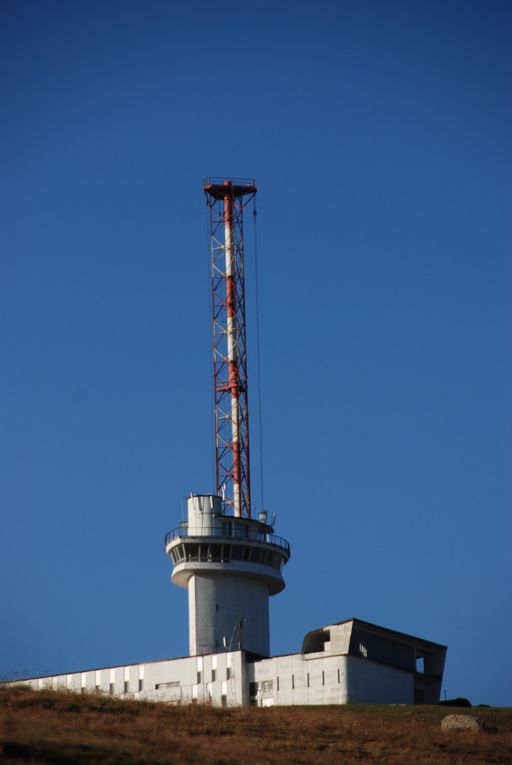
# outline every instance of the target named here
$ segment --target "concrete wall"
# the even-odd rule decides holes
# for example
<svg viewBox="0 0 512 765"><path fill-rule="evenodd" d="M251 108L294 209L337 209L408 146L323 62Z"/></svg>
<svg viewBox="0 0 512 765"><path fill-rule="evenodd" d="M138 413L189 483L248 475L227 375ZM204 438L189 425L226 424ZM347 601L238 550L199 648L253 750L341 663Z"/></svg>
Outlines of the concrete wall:
<svg viewBox="0 0 512 765"><path fill-rule="evenodd" d="M296 654L271 658L248 664L248 677L251 702L259 706L280 705L331 704L342 704L348 701L347 684L347 656L329 656L323 654Z"/></svg>
<svg viewBox="0 0 512 765"><path fill-rule="evenodd" d="M66 689L78 692L92 692L97 691L121 697L166 701L172 703L211 703L215 705L235 706L248 702L245 672L245 655L240 651L203 656L198 656L123 666L111 667L13 682L13 685L28 685L36 689L50 688L55 689Z"/></svg>
<svg viewBox="0 0 512 765"><path fill-rule="evenodd" d="M414 674L408 672L354 656L347 656L347 703L363 703L414 704Z"/></svg>
<svg viewBox="0 0 512 765"><path fill-rule="evenodd" d="M397 703L414 704L414 674L353 656L317 654L296 654L268 659L248 664L248 671L251 694L251 703L261 706L268 706L273 704L286 705L365 703Z"/></svg>

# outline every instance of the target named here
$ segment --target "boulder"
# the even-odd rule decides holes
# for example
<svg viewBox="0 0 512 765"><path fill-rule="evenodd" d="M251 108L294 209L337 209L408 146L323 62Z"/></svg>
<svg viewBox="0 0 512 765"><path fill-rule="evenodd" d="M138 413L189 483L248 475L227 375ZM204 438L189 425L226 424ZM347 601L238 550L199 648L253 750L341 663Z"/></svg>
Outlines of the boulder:
<svg viewBox="0 0 512 765"><path fill-rule="evenodd" d="M447 731L451 730L466 731L480 731L483 726L474 716L465 714L451 714L444 717L441 723L441 729Z"/></svg>

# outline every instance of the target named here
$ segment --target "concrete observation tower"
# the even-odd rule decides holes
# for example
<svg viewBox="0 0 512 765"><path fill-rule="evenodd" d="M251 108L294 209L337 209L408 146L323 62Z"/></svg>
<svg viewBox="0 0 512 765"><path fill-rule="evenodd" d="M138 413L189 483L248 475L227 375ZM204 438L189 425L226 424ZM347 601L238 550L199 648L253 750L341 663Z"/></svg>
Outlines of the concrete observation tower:
<svg viewBox="0 0 512 765"><path fill-rule="evenodd" d="M260 512L257 519L251 516L249 438L244 263L243 215L246 205L256 197L256 183L251 180L214 178L206 181L204 187L210 218L210 248L212 283L213 357L215 412L216 493L209 495L191 495L187 502L188 520L165 536L165 550L173 561L172 582L189 590L189 655L196 655L241 649L262 656L270 656L268 598L284 589L285 583L281 571L290 556L290 543L274 534L273 523L268 522L266 513Z"/></svg>

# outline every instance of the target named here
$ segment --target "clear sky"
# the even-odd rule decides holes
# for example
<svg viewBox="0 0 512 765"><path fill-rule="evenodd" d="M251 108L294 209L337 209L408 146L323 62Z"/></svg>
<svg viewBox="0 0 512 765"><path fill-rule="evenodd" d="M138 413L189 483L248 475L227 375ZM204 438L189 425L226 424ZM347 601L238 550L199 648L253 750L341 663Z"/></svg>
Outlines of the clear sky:
<svg viewBox="0 0 512 765"><path fill-rule="evenodd" d="M186 494L213 489L209 267L207 213L201 186L206 174L257 178L264 491L266 509L277 514L276 532L291 540L293 554L285 571L288 587L271 604L271 640L273 653L298 651L307 630L353 616L449 645L443 693L482 703L512 705L511 525L511 290L512 5L494 0L260 2L255 3L3 0L0 7L0 211L0 507L2 520L0 674L50 673L187 654L187 595L169 583L170 565L163 552L163 534L179 523ZM251 392L256 386L253 228L247 222ZM254 458L255 506L260 510L259 464Z"/></svg>

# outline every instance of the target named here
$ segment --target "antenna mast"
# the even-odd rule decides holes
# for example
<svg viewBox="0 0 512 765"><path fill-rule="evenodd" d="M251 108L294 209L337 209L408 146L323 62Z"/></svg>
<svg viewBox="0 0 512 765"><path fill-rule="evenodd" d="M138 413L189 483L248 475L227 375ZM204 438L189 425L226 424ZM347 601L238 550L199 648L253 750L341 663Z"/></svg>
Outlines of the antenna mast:
<svg viewBox="0 0 512 765"><path fill-rule="evenodd" d="M255 180L246 179L208 178L203 185L210 214L210 244L212 287L213 331L213 359L217 495L225 497L225 504L232 508L233 516L251 518L248 402L244 262L243 210L257 192Z"/></svg>

